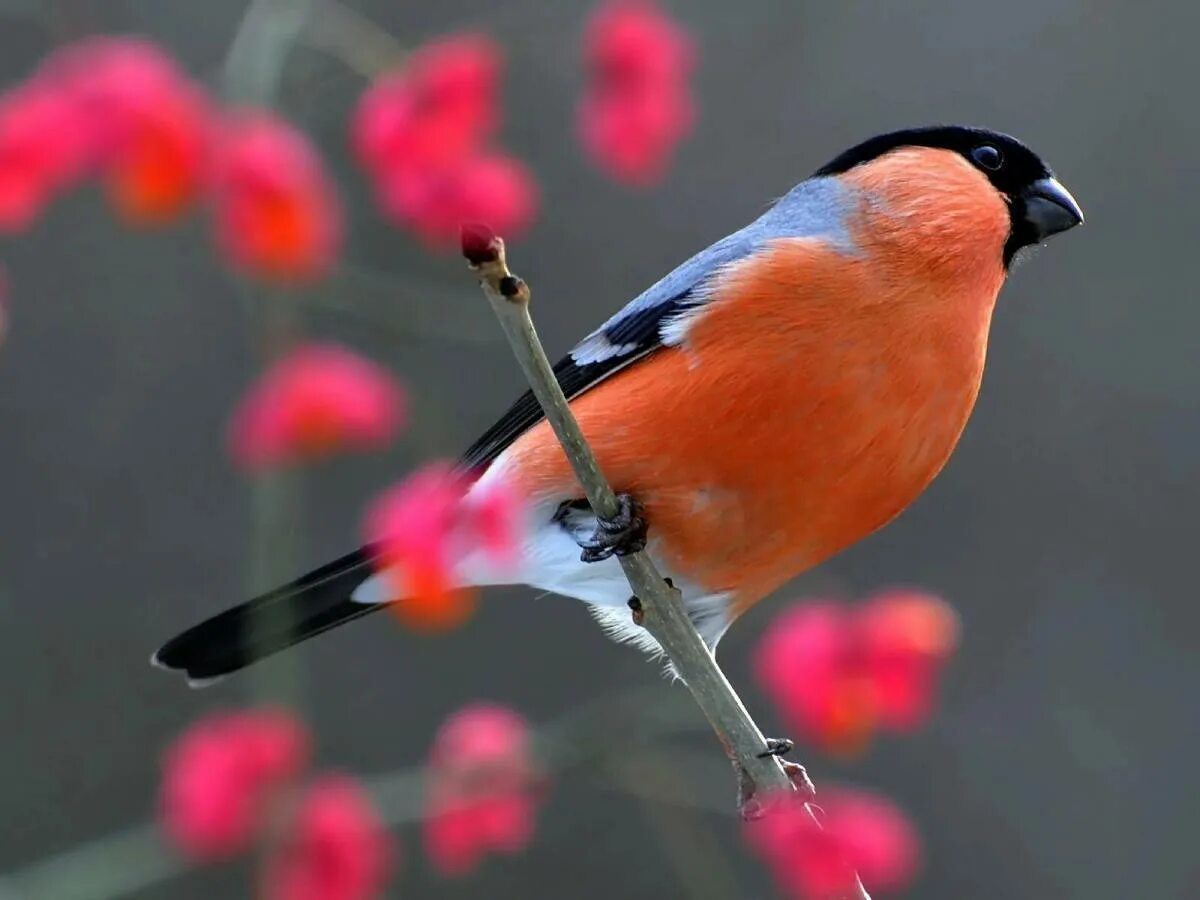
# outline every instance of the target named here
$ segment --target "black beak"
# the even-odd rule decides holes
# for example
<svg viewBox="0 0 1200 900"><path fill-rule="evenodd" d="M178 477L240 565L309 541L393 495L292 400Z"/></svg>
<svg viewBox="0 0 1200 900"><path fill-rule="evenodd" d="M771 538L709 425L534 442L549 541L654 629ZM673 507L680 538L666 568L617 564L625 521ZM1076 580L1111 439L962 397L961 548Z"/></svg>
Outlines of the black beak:
<svg viewBox="0 0 1200 900"><path fill-rule="evenodd" d="M1067 230L1084 222L1084 216L1078 204L1066 188L1051 176L1034 181L1021 193L1024 204L1024 219L1032 233L1033 242L1040 242L1053 235Z"/></svg>

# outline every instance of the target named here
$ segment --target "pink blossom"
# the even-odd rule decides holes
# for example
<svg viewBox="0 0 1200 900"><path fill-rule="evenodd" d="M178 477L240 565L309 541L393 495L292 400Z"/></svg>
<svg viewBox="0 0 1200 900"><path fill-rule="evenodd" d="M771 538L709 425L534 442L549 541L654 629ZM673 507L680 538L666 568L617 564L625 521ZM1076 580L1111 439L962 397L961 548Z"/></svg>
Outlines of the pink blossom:
<svg viewBox="0 0 1200 900"><path fill-rule="evenodd" d="M783 893L794 900L817 900L846 895L854 886L856 872L869 892L890 892L904 888L913 880L919 863L920 849L916 831L902 811L883 797L857 790L844 789L823 791L815 808L815 820L800 795L791 792L764 800L764 815L745 824L745 836L751 848L763 859Z"/></svg>
<svg viewBox="0 0 1200 900"><path fill-rule="evenodd" d="M352 143L360 161L371 180L381 209L390 220L416 234L433 250L456 246L460 225L470 221L482 221L511 238L526 230L536 214L539 199L536 182L526 165L491 145L500 121L499 82L502 61L498 48L484 35L464 34L437 41L419 49L407 63L380 78L362 97L352 124Z"/></svg>
<svg viewBox="0 0 1200 900"><path fill-rule="evenodd" d="M498 90L502 63L500 49L485 35L467 33L432 42L417 50L403 65L379 78L361 98L352 123L352 144L363 166L380 178L396 170L417 171L449 167L470 157L494 133L500 118Z"/></svg>
<svg viewBox="0 0 1200 900"><path fill-rule="evenodd" d="M955 647L958 621L949 606L937 598L915 591L882 594L854 609L832 603L803 603L786 610L775 619L755 652L756 673L761 684L783 712L789 728L830 752L848 755L861 750L878 727L907 732L923 724L932 709L939 672Z"/></svg>
<svg viewBox="0 0 1200 900"><path fill-rule="evenodd" d="M593 16L586 33L584 50L587 69L587 86L578 107L578 128L583 145L600 168L616 180L642 186L653 184L664 176L676 147L693 127L695 112L689 81L694 59L693 43L685 31L650 0L608 0Z"/></svg>
<svg viewBox="0 0 1200 900"><path fill-rule="evenodd" d="M878 699L877 704L882 727L898 732L909 732L924 725L932 714L940 672L957 645L959 624L953 609L939 598L919 591L897 590L877 595L865 602L859 610L858 619L866 656Z"/></svg>
<svg viewBox="0 0 1200 900"><path fill-rule="evenodd" d="M22 230L29 226L56 195L80 176L87 162L91 137L90 125L70 94L42 81L32 81L0 95L0 233Z"/></svg>
<svg viewBox="0 0 1200 900"><path fill-rule="evenodd" d="M519 714L507 708L490 704L475 704L459 710L445 722L435 738L430 764L430 785L424 830L426 848L431 864L445 875L462 875L474 869L489 852L515 853L525 848L533 838L540 779L530 755L529 726Z"/></svg>
<svg viewBox="0 0 1200 900"><path fill-rule="evenodd" d="M272 366L242 400L234 414L229 429L230 453L238 464L252 471L300 460L320 458L342 449L368 450L382 447L395 437L404 421L406 398L397 381L382 368L341 347L330 344L309 344L295 349Z"/></svg>
<svg viewBox="0 0 1200 900"><path fill-rule="evenodd" d="M189 208L206 185L212 132L212 108L202 91L188 79L166 52L146 40L127 37L95 37L72 43L48 57L38 76L73 97L90 130L91 156L107 181L116 207L133 221L154 223L174 218Z"/></svg>
<svg viewBox="0 0 1200 900"><path fill-rule="evenodd" d="M160 799L160 813L167 835L183 853L198 860L224 858L244 848L260 828L264 809L271 792L299 772L309 754L309 738L302 725L287 713L271 710L214 714L198 721L173 743L166 753Z"/></svg>
<svg viewBox="0 0 1200 900"><path fill-rule="evenodd" d="M272 280L286 282L306 281L321 277L333 267L342 239L341 203L315 149L304 136L287 123L267 112L249 112L233 118L222 126L217 146L213 184L213 206L218 245L236 268Z"/></svg>
<svg viewBox="0 0 1200 900"><path fill-rule="evenodd" d="M500 484L467 494L468 479L448 465L435 462L383 493L369 509L364 528L368 542L379 549L381 570L394 581L398 600L391 607L402 620L417 628L440 630L460 625L474 609L474 594L458 583L457 574L461 562L470 555L498 569L513 567L524 521L519 498Z"/></svg>
<svg viewBox="0 0 1200 900"><path fill-rule="evenodd" d="M380 186L380 200L386 212L398 223L410 229L432 249L443 249L454 244L464 223L481 221L510 238L519 236L530 226L536 214L538 203L538 185L527 167L517 159L498 153L474 155L454 167L437 167L426 170L399 168L385 176Z"/></svg>
<svg viewBox="0 0 1200 900"><path fill-rule="evenodd" d="M263 876L263 896L268 900L368 900L379 895L394 864L395 853L392 841L370 799L355 780L342 775L325 775L308 787L300 799L294 820L290 823L282 848L267 860Z"/></svg>

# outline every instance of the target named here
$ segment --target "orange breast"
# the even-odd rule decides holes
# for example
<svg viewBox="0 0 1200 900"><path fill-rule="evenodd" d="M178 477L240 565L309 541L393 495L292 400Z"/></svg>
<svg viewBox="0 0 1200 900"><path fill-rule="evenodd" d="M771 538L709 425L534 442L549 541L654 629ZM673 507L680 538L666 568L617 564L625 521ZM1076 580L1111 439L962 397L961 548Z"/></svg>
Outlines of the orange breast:
<svg viewBox="0 0 1200 900"><path fill-rule="evenodd" d="M848 257L813 239L784 239L725 273L716 284L710 309L693 324L682 347L657 352L575 400L572 406L613 487L641 498L647 510L652 549L669 567L714 590L732 591L742 607L885 524L906 507L943 467L965 424L979 388L991 308L1004 276L998 255L946 274L930 270L920 256L873 244L875 232L866 218L856 227L859 253ZM544 497L579 495L564 457L544 422L516 441L509 454L525 492Z"/></svg>

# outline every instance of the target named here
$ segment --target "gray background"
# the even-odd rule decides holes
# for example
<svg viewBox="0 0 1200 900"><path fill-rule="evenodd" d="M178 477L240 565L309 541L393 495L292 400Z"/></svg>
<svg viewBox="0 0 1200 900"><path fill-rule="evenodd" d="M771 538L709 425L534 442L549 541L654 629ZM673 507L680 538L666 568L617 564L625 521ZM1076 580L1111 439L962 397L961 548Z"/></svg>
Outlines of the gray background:
<svg viewBox="0 0 1200 900"><path fill-rule="evenodd" d="M1197 698L1196 511L1200 488L1195 276L1197 158L1195 4L1025 0L990 4L927 0L902 4L679 0L671 8L697 32L699 125L662 188L644 194L615 188L586 165L571 135L583 4L446 0L436 3L354 2L408 45L463 26L484 27L509 49L504 142L532 163L544 188L544 214L515 257L539 296L538 324L556 353L675 263L756 215L765 203L846 146L877 131L938 120L984 124L1019 134L1050 160L1085 208L1089 222L1017 270L998 305L984 390L958 453L936 484L894 525L782 592L854 595L900 581L941 591L961 610L965 632L935 724L914 738L881 740L863 762L845 769L805 751L816 781L847 777L887 791L914 813L928 844L919 897L1200 897ZM143 818L152 809L157 757L168 738L203 710L244 701L252 678L196 693L146 667L146 654L166 636L243 595L251 562L249 489L222 456L223 421L257 366L258 340L199 223L148 236L123 234L91 191L62 202L32 233L0 247L13 284L10 336L0 350L0 683L0 871ZM322 142L352 203L351 265L365 273L330 286L324 296L368 313L304 312L311 333L345 340L401 372L416 395L415 430L386 454L331 463L307 478L296 530L298 564L319 563L355 542L360 511L373 492L428 455L454 455L493 419L521 386L516 368L458 260L423 256L410 239L381 225L345 155L345 117L362 83L336 62L300 49L285 76L280 105ZM335 633L298 653L322 763L368 774L419 762L433 728L450 709L479 696L511 703L543 721L597 697L655 682L655 669L603 638L577 603L517 590L492 592L469 627L441 639L416 638L380 619ZM646 804L585 777L557 784L529 853L495 861L466 883L444 883L426 873L413 834L395 896L457 897L770 896L769 882L741 848L731 816ZM240 0L77 0L0 5L0 81L15 81L54 41L95 30L141 30L176 50L194 73L214 73L244 7ZM764 603L722 643L723 664L769 733L782 730L748 674L748 653L778 604ZM192 875L143 896L183 898L249 894L237 868ZM671 815L717 873L697 887L681 879L659 826ZM731 789L710 739L699 733L679 745L702 757L693 791L720 807Z"/></svg>

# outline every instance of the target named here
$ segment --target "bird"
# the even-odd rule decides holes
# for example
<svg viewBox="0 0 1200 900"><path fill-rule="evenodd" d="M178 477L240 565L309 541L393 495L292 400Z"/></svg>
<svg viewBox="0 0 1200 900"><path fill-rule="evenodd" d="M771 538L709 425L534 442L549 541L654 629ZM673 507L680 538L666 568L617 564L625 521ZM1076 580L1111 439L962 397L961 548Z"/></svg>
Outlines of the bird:
<svg viewBox="0 0 1200 900"><path fill-rule="evenodd" d="M947 463L973 410L982 379L993 307L1009 273L1028 250L1083 222L1081 207L1040 157L1016 137L962 125L932 125L880 134L839 154L768 207L762 215L684 262L588 334L553 369L604 474L618 493L621 513L610 521L595 517L532 392L525 393L460 458L476 492L503 482L524 499L531 522L516 566L502 572L479 558L467 558L454 573L461 585L521 584L584 601L610 636L654 653L662 650L629 616L630 589L617 557L643 548L676 588L698 633L712 650L736 618L785 583L885 526L914 501ZM202 622L164 644L152 661L201 685L397 600L396 580L377 570L378 549L366 545L285 585Z"/></svg>

